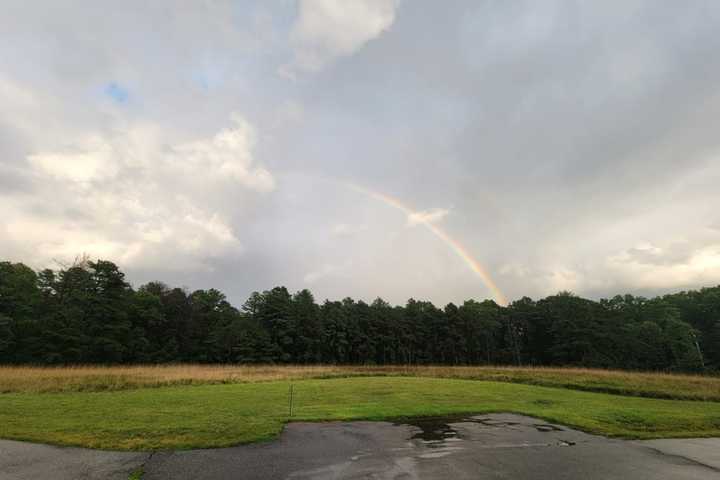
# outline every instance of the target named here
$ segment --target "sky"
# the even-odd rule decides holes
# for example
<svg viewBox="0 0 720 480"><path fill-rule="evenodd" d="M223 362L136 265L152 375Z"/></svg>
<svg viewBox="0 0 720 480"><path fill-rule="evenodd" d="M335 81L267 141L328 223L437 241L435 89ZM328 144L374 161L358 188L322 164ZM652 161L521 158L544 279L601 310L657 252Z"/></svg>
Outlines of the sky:
<svg viewBox="0 0 720 480"><path fill-rule="evenodd" d="M566 290L595 299L622 293L649 295L720 284L720 3L714 0L679 2L635 1L328 0L71 2L5 0L0 25L0 258L39 268L56 267L82 254L116 262L135 286L154 279L190 289L217 287L238 305L252 292L283 285L294 291L309 287L319 301L349 296L370 301L379 296L397 305L412 297L442 304L466 300L536 298Z"/></svg>

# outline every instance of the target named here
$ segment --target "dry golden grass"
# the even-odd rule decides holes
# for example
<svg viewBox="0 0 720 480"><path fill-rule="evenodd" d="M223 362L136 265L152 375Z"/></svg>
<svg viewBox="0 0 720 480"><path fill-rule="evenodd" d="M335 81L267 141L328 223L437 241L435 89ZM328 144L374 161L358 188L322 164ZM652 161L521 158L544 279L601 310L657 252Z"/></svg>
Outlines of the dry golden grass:
<svg viewBox="0 0 720 480"><path fill-rule="evenodd" d="M320 365L307 366L247 365L211 365L179 364L172 365L113 366L109 367L91 366L38 367L16 366L0 366L0 393L24 392L29 393L97 391L106 391L179 385L219 384L362 376L406 376L487 380L548 386L646 397L716 401L720 401L720 377L711 376L632 372L581 368L442 366L342 366Z"/></svg>

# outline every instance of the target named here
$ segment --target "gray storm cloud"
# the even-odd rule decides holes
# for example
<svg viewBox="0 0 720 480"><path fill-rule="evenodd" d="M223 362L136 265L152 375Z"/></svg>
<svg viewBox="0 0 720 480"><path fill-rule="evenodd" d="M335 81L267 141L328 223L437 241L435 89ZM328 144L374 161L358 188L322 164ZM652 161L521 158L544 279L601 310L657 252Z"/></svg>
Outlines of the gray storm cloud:
<svg viewBox="0 0 720 480"><path fill-rule="evenodd" d="M84 252L117 261L134 283L157 279L194 288L218 287L238 304L252 291L283 284L292 289L310 287L320 299L349 296L402 302L410 296L441 303L490 296L490 292L455 254L424 229L408 228L408 216L342 186L345 181L401 199L421 217L438 222L480 262L508 297L549 295L563 289L594 297L626 292L648 294L720 283L720 141L715 130L720 113L720 5L716 2L433 2L303 0L298 2L219 2L208 4L80 2L69 9L53 3L9 1L0 20L0 217L0 256L42 267Z"/></svg>

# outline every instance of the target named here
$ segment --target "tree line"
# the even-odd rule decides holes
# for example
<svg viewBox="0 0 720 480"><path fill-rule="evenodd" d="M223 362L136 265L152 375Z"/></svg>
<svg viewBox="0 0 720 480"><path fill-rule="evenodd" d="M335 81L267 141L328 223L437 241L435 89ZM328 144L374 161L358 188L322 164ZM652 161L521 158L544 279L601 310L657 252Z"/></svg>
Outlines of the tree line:
<svg viewBox="0 0 720 480"><path fill-rule="evenodd" d="M720 286L651 298L627 295L595 301L562 292L537 301L524 297L503 308L491 300L468 300L459 305L451 303L440 309L428 301L410 300L403 306L393 306L379 298L370 303L350 298L318 304L309 289L291 293L284 286L253 294L239 309L230 304L223 293L215 289L192 291L152 281L134 290L118 267L110 261L84 261L55 270L47 269L37 272L22 263L0 262L0 363L36 364L209 362L217 363L445 364L450 365L552 365L671 371L720 371Z"/></svg>

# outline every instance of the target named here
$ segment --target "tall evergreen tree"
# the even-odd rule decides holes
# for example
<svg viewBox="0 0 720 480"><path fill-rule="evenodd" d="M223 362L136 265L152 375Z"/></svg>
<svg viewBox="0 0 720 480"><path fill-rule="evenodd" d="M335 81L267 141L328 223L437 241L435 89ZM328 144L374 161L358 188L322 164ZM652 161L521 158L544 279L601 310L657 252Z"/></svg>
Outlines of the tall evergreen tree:
<svg viewBox="0 0 720 480"><path fill-rule="evenodd" d="M491 301L466 300L460 307L450 303L441 311L430 302L411 299L403 306L393 306L379 298L370 304L348 298L318 305L309 289L290 294L284 286L251 295L240 311L233 307L222 292L213 289L191 292L153 281L134 290L113 262L82 260L56 271L48 269L37 272L20 263L0 262L0 363L77 363L194 362L388 364L450 364L573 365L593 367L675 371L718 371L720 367L720 286L648 299L625 294L595 302L564 292L536 301L525 297L504 308Z"/></svg>

